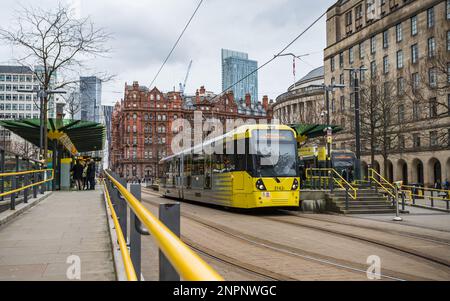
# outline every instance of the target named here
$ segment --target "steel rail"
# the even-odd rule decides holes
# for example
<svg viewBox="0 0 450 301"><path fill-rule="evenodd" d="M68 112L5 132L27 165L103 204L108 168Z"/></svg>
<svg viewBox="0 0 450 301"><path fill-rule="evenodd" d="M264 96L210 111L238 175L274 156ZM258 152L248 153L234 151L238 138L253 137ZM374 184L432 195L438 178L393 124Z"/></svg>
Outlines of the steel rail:
<svg viewBox="0 0 450 301"><path fill-rule="evenodd" d="M174 268L184 280L191 281L223 281L224 279L182 241L146 208L132 194L107 172L105 172L108 178L119 191L138 218L147 228L153 237L160 250L162 251Z"/></svg>
<svg viewBox="0 0 450 301"><path fill-rule="evenodd" d="M136 274L127 245L126 241L124 237L123 232L121 228L114 208L111 202L110 196L108 190L104 181L103 182L104 190L108 205L111 211L111 214L114 224L121 253L125 271L128 281L138 281Z"/></svg>

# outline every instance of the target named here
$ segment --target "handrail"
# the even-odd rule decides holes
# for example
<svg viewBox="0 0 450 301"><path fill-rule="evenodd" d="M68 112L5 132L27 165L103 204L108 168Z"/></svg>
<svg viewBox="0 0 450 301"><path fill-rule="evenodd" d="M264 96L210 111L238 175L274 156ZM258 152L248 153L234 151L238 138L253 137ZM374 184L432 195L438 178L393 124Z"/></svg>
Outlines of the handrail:
<svg viewBox="0 0 450 301"><path fill-rule="evenodd" d="M20 192L29 188L43 184L54 180L54 170L52 169L47 169L43 170L37 170L13 173L5 174L0 174L0 177L9 176L15 176L19 175L32 174L40 172L46 172L51 171L52 173L51 177L49 179L45 180L35 183L30 184L26 186L9 191L1 193L0 192L0 197L8 196L9 195Z"/></svg>
<svg viewBox="0 0 450 301"><path fill-rule="evenodd" d="M42 169L40 170L32 170L28 171L14 172L4 173L0 173L0 177L17 176L29 174L40 173L40 172L55 171L52 169Z"/></svg>
<svg viewBox="0 0 450 301"><path fill-rule="evenodd" d="M105 170L106 175L119 191L135 214L146 227L154 238L157 245L175 269L184 280L191 281L223 281L223 278L185 244L146 208L124 187Z"/></svg>
<svg viewBox="0 0 450 301"><path fill-rule="evenodd" d="M418 187L416 186L402 185L402 190L405 191L409 192L411 197L413 196L420 197L427 197L434 200L450 201L450 190L438 189L432 188ZM421 195L412 193L412 189L413 191L414 189L419 190L421 190L425 192L437 192L444 193L448 196L447 197L431 196Z"/></svg>
<svg viewBox="0 0 450 301"><path fill-rule="evenodd" d="M109 206L116 231L118 241L123 261L125 269L125 271L128 281L137 281L136 271L135 271L127 245L126 241L124 237L123 232L120 225L114 208L111 202L110 196L108 190L104 181L103 180L103 184L107 201Z"/></svg>
<svg viewBox="0 0 450 301"><path fill-rule="evenodd" d="M357 198L357 188L354 187L344 178L334 169L328 168L310 168L306 170L306 177L309 178L332 178L342 189L347 190L347 186L351 191L352 189L353 193L348 193L350 197L354 200L358 199ZM328 173L328 176L323 177L313 176L308 176L308 172L310 171L324 171ZM339 182L334 176L330 175L330 172L336 175L340 180ZM346 186L345 187L342 183L346 184Z"/></svg>
<svg viewBox="0 0 450 301"><path fill-rule="evenodd" d="M394 192L392 192L396 190L395 186L378 173L377 171L373 169L369 169L369 178L373 181L374 181L386 192L390 195L395 198L396 197ZM380 178L381 182L374 176L374 174L378 176ZM385 186L382 182L383 182L389 186L389 188ZM388 189L391 188L392 190Z"/></svg>

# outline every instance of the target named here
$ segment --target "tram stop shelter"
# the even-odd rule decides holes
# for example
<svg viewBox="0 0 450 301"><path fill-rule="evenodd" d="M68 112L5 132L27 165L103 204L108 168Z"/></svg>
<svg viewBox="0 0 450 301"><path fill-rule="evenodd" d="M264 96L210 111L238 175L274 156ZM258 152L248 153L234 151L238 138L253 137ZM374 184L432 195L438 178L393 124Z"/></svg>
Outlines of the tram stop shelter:
<svg viewBox="0 0 450 301"><path fill-rule="evenodd" d="M332 126L313 124L291 124L290 127L296 131L297 135L297 139L299 143L302 143L307 141L307 140L326 136L327 134L327 129L330 128L332 129L332 133L335 134L340 132L344 129L339 126L334 125L330 125Z"/></svg>
<svg viewBox="0 0 450 301"><path fill-rule="evenodd" d="M55 175L55 181L53 181L53 190L70 189L70 171L72 159L82 153L103 150L106 134L105 126L95 122L75 120L53 119L48 119L47 123L48 135L48 148L52 155L51 161L47 162L47 167L54 169ZM19 136L38 147L40 146L40 129L41 123L40 119L25 119L27 120L0 121L1 126Z"/></svg>

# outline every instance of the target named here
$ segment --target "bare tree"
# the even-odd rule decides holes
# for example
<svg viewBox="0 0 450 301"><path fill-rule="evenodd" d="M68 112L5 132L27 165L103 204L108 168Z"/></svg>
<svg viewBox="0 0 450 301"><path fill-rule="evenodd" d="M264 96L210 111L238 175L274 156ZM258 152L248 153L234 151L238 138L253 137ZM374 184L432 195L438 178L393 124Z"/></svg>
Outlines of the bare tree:
<svg viewBox="0 0 450 301"><path fill-rule="evenodd" d="M74 120L77 113L81 111L81 102L79 89L78 85L77 85L70 88L67 94L62 97L65 101L65 105L64 109L67 114L69 114L71 120Z"/></svg>
<svg viewBox="0 0 450 301"><path fill-rule="evenodd" d="M60 3L55 9L47 10L32 7L28 8L23 7L18 13L17 22L13 29L0 28L0 38L14 47L18 47L23 51L24 55L16 60L21 64L33 70L42 90L47 91L61 89L79 80L69 77L71 73L81 69L86 58L104 55L111 50L105 46L111 36L102 28L96 28L89 18L76 19L70 8ZM48 149L47 134L47 122L44 123L44 144L43 159L47 158ZM44 96L42 110L45 122L47 119L49 96Z"/></svg>
<svg viewBox="0 0 450 301"><path fill-rule="evenodd" d="M370 162L373 167L375 163L375 156L380 154L383 158L384 171L384 176L387 177L389 157L392 153L397 152L403 143L403 133L405 133L410 125L408 117L405 113L407 107L409 108L409 102L407 98L402 97L402 92L398 90L397 83L392 80L388 77L382 77L376 73L371 75L365 80L360 83L360 109L361 131L361 138L364 147L363 151L370 152ZM354 132L354 112L351 110L346 113L348 119L350 119L350 133ZM354 96L352 93L350 109L354 108Z"/></svg>
<svg viewBox="0 0 450 301"><path fill-rule="evenodd" d="M438 37L428 39L428 52L425 57L421 58L420 64L416 66L408 66L407 73L411 75L406 82L406 95L415 106L414 114L414 118L417 123L421 125L421 128L436 129L437 136L436 137L437 146L445 146L449 145L447 130L440 126L441 120L450 116L450 106L448 97L450 89L450 64L447 47L447 36L441 33Z"/></svg>

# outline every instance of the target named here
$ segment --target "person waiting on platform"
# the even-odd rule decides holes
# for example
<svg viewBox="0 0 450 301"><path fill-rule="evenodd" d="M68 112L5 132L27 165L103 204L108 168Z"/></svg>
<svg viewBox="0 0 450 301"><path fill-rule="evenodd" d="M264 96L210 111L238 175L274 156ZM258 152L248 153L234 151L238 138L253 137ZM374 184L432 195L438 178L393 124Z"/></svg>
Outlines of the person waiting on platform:
<svg viewBox="0 0 450 301"><path fill-rule="evenodd" d="M84 163L82 179L83 179L83 190L85 190L89 189L89 185L87 175L88 170L88 166L87 162Z"/></svg>
<svg viewBox="0 0 450 301"><path fill-rule="evenodd" d="M75 165L73 166L71 170L73 173L73 178L78 188L78 190L82 190L82 183L83 167L81 164L79 160L77 160Z"/></svg>
<svg viewBox="0 0 450 301"><path fill-rule="evenodd" d="M92 158L88 166L87 174L89 185L89 189L91 190L95 190L95 181L96 169L95 162Z"/></svg>

